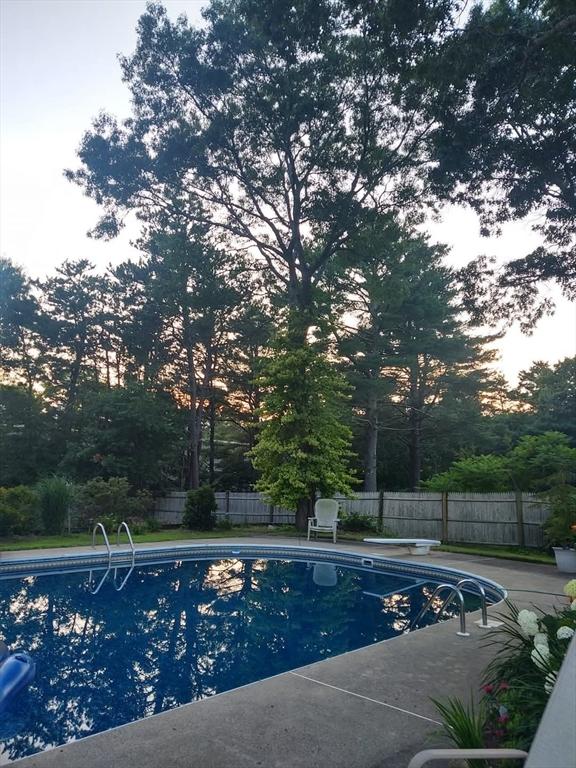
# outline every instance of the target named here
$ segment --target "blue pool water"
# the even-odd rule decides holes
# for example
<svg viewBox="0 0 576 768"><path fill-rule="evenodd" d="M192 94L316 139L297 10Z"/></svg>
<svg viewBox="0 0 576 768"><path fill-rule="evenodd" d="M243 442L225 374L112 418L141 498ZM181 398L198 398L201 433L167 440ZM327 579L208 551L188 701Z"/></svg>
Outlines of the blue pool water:
<svg viewBox="0 0 576 768"><path fill-rule="evenodd" d="M328 564L281 560L245 560L230 558L216 560L193 560L138 567L132 572L121 591L115 591L112 570L97 595L91 594L104 572L96 573L90 586L86 570L65 574L44 574L0 581L0 634L12 650L28 651L37 662L36 680L0 714L0 764L184 704L400 634L405 632L436 584L414 578ZM126 568L117 572L117 587L127 573Z"/></svg>

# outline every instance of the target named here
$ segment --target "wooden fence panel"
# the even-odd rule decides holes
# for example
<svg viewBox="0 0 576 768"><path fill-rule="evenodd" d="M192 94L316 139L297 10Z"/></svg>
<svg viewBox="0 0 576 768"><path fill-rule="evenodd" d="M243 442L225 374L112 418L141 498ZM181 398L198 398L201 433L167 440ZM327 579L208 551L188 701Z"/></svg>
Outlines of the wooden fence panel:
<svg viewBox="0 0 576 768"><path fill-rule="evenodd" d="M516 498L513 494L460 493L450 492L448 496L448 531L447 540L451 542L468 542L501 545L508 544L520 544L518 526Z"/></svg>
<svg viewBox="0 0 576 768"><path fill-rule="evenodd" d="M382 522L385 529L400 537L414 537L442 539L442 494L434 492L418 492L414 493L402 492L384 492L383 497L383 507Z"/></svg>
<svg viewBox="0 0 576 768"><path fill-rule="evenodd" d="M545 542L542 525L549 516L549 508L542 500L535 496L530 494L523 495L523 515L525 544L529 547L543 547Z"/></svg>
<svg viewBox="0 0 576 768"><path fill-rule="evenodd" d="M522 545L530 547L541 547L544 543L542 525L548 515L546 505L535 496L526 493L519 497L512 493L502 494L474 493L450 493L446 495L432 492L369 492L356 494L353 499L337 496L344 514L356 513L368 516L377 521L381 519L384 529L400 537L420 537L440 539L452 542L503 545ZM232 524L294 524L295 516L292 511L271 505L256 492L217 492L216 496L217 504L217 520L228 518ZM173 492L156 500L155 517L162 524L181 525L187 492Z"/></svg>

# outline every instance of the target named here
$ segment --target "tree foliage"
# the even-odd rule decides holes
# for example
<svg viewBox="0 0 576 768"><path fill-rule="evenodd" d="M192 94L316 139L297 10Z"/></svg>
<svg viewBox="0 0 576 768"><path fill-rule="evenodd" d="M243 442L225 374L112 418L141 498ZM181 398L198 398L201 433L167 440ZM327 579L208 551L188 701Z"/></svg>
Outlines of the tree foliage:
<svg viewBox="0 0 576 768"><path fill-rule="evenodd" d="M338 493L350 494L356 480L349 469L351 432L344 420L344 409L347 398L346 383L316 346L293 347L285 338L278 341L275 355L267 364L261 378L261 385L264 391L260 412L262 425L257 442L251 453L254 465L261 475L256 485L273 503L297 511L297 527L304 529L316 492L325 497Z"/></svg>
<svg viewBox="0 0 576 768"><path fill-rule="evenodd" d="M407 4L396 1L384 4L335 3L330 0L301 0L296 4L284 0L213 2L204 11L205 25L194 29L183 16L173 23L162 6L151 2L139 22L137 47L134 55L122 59L124 78L132 94L133 116L121 123L107 114L99 117L84 138L79 154L82 167L67 174L106 209L97 231L105 236L117 233L124 210L136 210L149 221L167 213L208 224L256 252L273 279L283 287L289 305L309 314L314 304L314 290L327 264L362 220L364 208L406 208L426 197L426 168L431 159L427 141L430 123L423 108L432 91L424 79L415 76L439 45L440 35L458 11L458 3Z"/></svg>
<svg viewBox="0 0 576 768"><path fill-rule="evenodd" d="M443 51L432 70L439 86L431 114L436 122L432 137L438 162L431 175L439 195L472 205L480 215L486 230L497 230L504 221L533 214L534 227L543 237L545 243L523 257L511 260L497 277L499 301L491 310L510 312L512 303L504 300L506 293L512 291L512 300L531 323L548 308L538 295L538 283L543 280L555 280L567 296L576 297L576 198L574 182L576 175L576 57L576 15L573 3L565 0L496 0L473 6L463 28L446 39Z"/></svg>
<svg viewBox="0 0 576 768"><path fill-rule="evenodd" d="M571 447L567 436L557 432L549 432L539 435L527 435L521 438L516 446L505 455L482 455L465 457L455 462L450 469L434 476L423 484L429 490L444 491L484 491L501 492L517 490L530 491L540 491L564 484L576 478L576 448Z"/></svg>

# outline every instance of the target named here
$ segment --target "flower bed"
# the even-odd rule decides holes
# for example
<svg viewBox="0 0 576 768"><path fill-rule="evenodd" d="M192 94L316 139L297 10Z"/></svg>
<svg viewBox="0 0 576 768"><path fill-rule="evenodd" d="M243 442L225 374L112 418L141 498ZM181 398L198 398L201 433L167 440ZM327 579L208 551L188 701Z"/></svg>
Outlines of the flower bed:
<svg viewBox="0 0 576 768"><path fill-rule="evenodd" d="M529 750L548 700L555 684L570 642L576 631L576 578L565 584L564 591L568 599L566 607L547 613L542 611L520 610L511 602L507 602L508 612L500 617L503 625L490 633L487 642L497 647L497 654L485 671L481 697L478 707L464 705L456 699L435 703L443 717L445 731L452 742L461 748L502 747Z"/></svg>

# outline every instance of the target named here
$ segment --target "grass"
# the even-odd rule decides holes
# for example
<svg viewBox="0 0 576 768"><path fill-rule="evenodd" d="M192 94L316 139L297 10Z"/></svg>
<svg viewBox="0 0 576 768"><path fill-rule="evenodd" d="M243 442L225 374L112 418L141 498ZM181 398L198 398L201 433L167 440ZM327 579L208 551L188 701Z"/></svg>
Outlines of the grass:
<svg viewBox="0 0 576 768"><path fill-rule="evenodd" d="M471 545L443 545L438 548L442 551L455 553L504 559L542 564L555 564L555 560L554 556L542 551L517 547L504 547L480 545Z"/></svg>
<svg viewBox="0 0 576 768"><path fill-rule="evenodd" d="M215 538L236 538L256 536L280 536L290 538L305 538L305 533L297 532L291 525L281 525L270 528L266 525L240 525L228 530L216 529L212 531L193 531L181 528L164 529L160 531L133 535L135 543L148 543ZM494 547L479 545L443 545L438 549L448 552L544 564L554 564L554 557L544 552L514 547ZM15 537L0 539L0 550L7 551L32 550L65 547L89 546L92 542L92 535L88 533L76 533L57 536L39 536ZM338 541L357 542L370 535L369 531L354 532L342 531L338 533ZM329 541L329 537L323 536L318 541ZM101 544L102 540L99 535L96 542ZM112 544L116 540L111 538Z"/></svg>
<svg viewBox="0 0 576 768"><path fill-rule="evenodd" d="M198 532L180 528L164 529L160 531L133 535L134 543L148 543L197 539L254 536L269 533L266 526L237 527L234 531L216 529L212 531ZM15 537L0 539L0 550L5 551L12 551L50 548L87 546L92 544L92 535L88 533L75 533L58 536L41 536ZM96 544L102 544L102 536L97 536ZM127 541L124 535L121 540L123 544ZM111 543L115 543L115 538L111 539Z"/></svg>

